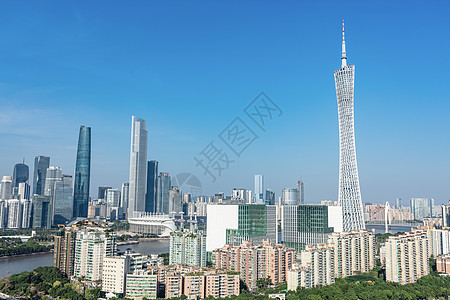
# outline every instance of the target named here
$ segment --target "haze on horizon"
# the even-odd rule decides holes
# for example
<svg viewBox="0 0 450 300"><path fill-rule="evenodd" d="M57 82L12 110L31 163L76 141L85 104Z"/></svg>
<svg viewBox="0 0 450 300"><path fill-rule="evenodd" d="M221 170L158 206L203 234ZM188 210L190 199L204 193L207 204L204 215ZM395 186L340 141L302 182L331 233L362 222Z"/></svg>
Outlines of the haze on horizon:
<svg viewBox="0 0 450 300"><path fill-rule="evenodd" d="M450 142L448 130L450 126L449 41L446 37L450 28L449 3L395 2L383 1L374 3L342 2L311 3L254 1L229 5L223 2L158 2L136 1L132 4L104 1L91 3L47 1L29 3L25 6L13 1L0 2L2 37L0 41L0 176L12 175L13 166L24 158L32 173L35 155L51 156L51 165L60 166L65 174L74 174L78 131L81 124L92 127L91 195L95 197L98 186L119 186L128 181L129 169L131 115L147 120L148 140L148 160L159 160L159 170L174 175L184 172L191 172L201 180L204 194L229 193L235 187L253 189L253 175L264 174L266 187L280 196L282 187L294 187L300 178L305 182L305 201L316 203L323 200L337 200L339 152L337 107L333 71L340 67L341 20L345 19L348 64L355 64L355 121L356 149L363 202L383 202L402 198L405 206L411 197L433 197L438 205L449 200ZM194 158L212 141L217 142L234 161L214 183L195 164ZM238 157L220 141L219 135L236 117L240 117L259 137ZM269 123L264 132L247 118L244 109L263 90L284 113Z"/></svg>

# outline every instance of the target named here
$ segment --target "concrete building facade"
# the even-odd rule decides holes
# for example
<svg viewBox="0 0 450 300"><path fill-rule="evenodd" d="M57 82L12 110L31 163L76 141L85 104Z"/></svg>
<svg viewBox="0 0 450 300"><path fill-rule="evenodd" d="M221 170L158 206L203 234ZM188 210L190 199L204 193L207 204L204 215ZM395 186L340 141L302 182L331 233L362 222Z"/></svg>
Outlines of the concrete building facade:
<svg viewBox="0 0 450 300"><path fill-rule="evenodd" d="M427 275L430 273L428 260L431 255L429 248L429 239L425 231L417 231L389 237L386 243L386 280L403 284L413 283L417 281L417 279Z"/></svg>

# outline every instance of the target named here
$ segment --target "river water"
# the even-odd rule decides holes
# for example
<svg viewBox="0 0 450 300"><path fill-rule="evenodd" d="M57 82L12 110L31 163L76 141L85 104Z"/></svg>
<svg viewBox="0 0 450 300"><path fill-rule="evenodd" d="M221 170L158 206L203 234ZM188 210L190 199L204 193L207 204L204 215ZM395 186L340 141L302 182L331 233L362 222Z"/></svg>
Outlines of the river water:
<svg viewBox="0 0 450 300"><path fill-rule="evenodd" d="M53 253L47 253L38 255L17 257L2 259L0 259L0 277L8 276L26 271L31 271L40 266L52 266L53 262ZM142 241L138 244L119 246L117 251L123 252L129 248L137 252L148 255L153 254L169 253L169 239L159 239L157 240L148 240Z"/></svg>
<svg viewBox="0 0 450 300"><path fill-rule="evenodd" d="M392 225L394 226L389 226L389 233L394 234L395 234L398 232L410 232L412 227L410 226L400 226ZM366 225L366 228L369 230L375 229L375 233L377 234L381 234L385 233L385 226L383 225Z"/></svg>
<svg viewBox="0 0 450 300"><path fill-rule="evenodd" d="M157 239L153 240L144 240L139 242L141 243L137 244L127 245L123 246L119 246L118 249L119 252L123 252L129 248L134 251L145 255L156 254L168 253L169 251L169 247L170 243L169 239Z"/></svg>

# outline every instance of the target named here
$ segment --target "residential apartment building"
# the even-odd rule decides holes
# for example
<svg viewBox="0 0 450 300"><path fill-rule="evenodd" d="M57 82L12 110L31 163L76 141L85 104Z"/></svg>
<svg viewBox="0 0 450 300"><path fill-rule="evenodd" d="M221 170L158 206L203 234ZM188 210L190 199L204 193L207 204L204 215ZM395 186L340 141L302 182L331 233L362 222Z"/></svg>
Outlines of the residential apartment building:
<svg viewBox="0 0 450 300"><path fill-rule="evenodd" d="M126 277L128 272L129 266L129 257L120 257L115 256L111 257L103 257L102 284L102 291L109 293L113 293L120 297L125 294L125 289Z"/></svg>
<svg viewBox="0 0 450 300"><path fill-rule="evenodd" d="M429 245L429 239L426 232L420 231L417 231L389 237L386 242L386 280L403 284L414 283L419 278L429 274L429 267L428 260L431 255Z"/></svg>
<svg viewBox="0 0 450 300"><path fill-rule="evenodd" d="M311 287L322 286L326 285L333 284L335 280L334 266L335 262L335 252L333 247L328 245L320 244L316 246L307 246L306 249L301 252L301 261L302 267L306 267L309 271L309 280L306 280Z"/></svg>
<svg viewBox="0 0 450 300"><path fill-rule="evenodd" d="M341 278L358 274L368 272L375 266L375 256L376 252L375 247L375 235L373 232L366 230L359 230L350 232L334 233L328 238L328 243L334 250L334 258L335 262L334 265L335 277Z"/></svg>
<svg viewBox="0 0 450 300"><path fill-rule="evenodd" d="M445 254L447 255L442 255L437 257L436 260L436 266L437 272L441 273L450 274L450 254Z"/></svg>
<svg viewBox="0 0 450 300"><path fill-rule="evenodd" d="M438 229L432 228L427 229L427 235L429 239L430 252L434 257L438 257L438 256L450 253L450 228L446 227L442 229Z"/></svg>
<svg viewBox="0 0 450 300"><path fill-rule="evenodd" d="M246 282L247 286L251 289L256 288L256 283L258 279L270 277L273 285L277 285L286 282L286 271L291 268L295 257L295 250L288 248L284 245L278 244L272 244L266 240L260 245L253 245L252 242L247 241L238 246L226 245L222 248L218 249L213 252L213 262L216 268L239 272L242 280Z"/></svg>
<svg viewBox="0 0 450 300"><path fill-rule="evenodd" d="M53 266L59 269L60 271L68 276L72 276L74 273L75 246L76 239L76 235L77 227L66 227L60 224L60 230L56 234L54 238L54 247Z"/></svg>
<svg viewBox="0 0 450 300"><path fill-rule="evenodd" d="M296 291L298 287L308 288L312 287L310 278L311 276L311 271L310 267L306 266L303 266L299 264L294 264L292 268L287 271L287 277L286 275L287 283L287 289L292 291Z"/></svg>
<svg viewBox="0 0 450 300"><path fill-rule="evenodd" d="M147 270L157 277L158 287L158 295L164 295L165 299L176 297L180 297L183 295L190 299L202 299L211 296L218 298L224 298L234 295L238 296L240 292L240 283L239 274L232 272L209 268L201 268L197 266L175 265L152 267Z"/></svg>
<svg viewBox="0 0 450 300"><path fill-rule="evenodd" d="M181 228L181 230L172 232L170 235L169 265L180 264L186 264L192 266L206 267L206 235L202 232L195 229L190 230Z"/></svg>
<svg viewBox="0 0 450 300"><path fill-rule="evenodd" d="M74 269L74 276L84 278L91 281L102 281L103 259L105 257L115 256L117 251L116 246L116 234L107 232L103 228L97 227L85 227L77 230L75 246Z"/></svg>

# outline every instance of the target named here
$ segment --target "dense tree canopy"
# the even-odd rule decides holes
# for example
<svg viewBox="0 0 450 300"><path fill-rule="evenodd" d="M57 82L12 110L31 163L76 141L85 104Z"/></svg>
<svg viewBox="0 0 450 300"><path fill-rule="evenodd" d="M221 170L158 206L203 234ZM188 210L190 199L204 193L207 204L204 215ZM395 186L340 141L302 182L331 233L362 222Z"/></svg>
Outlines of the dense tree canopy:
<svg viewBox="0 0 450 300"><path fill-rule="evenodd" d="M49 243L42 244L35 239L31 239L24 243L22 243L20 239L16 238L0 238L0 256L8 256L26 254L41 252L46 252L52 249L53 245Z"/></svg>
<svg viewBox="0 0 450 300"><path fill-rule="evenodd" d="M0 292L17 297L24 297L28 299L44 299L48 295L62 299L79 299L94 300L100 297L100 289L86 290L83 295L76 292L66 276L57 269L53 267L40 267L30 272L24 272L0 279Z"/></svg>

